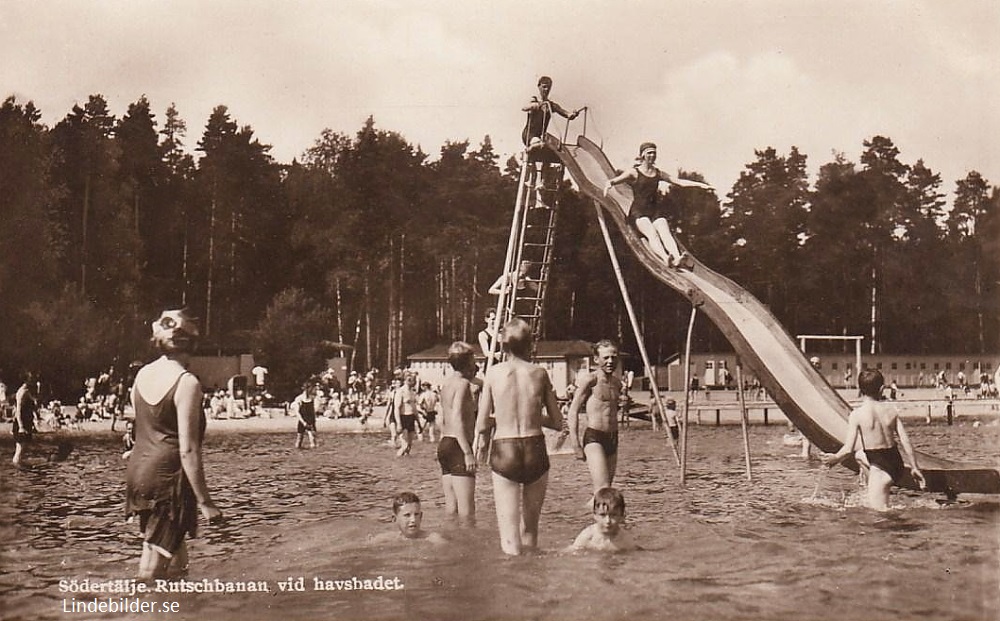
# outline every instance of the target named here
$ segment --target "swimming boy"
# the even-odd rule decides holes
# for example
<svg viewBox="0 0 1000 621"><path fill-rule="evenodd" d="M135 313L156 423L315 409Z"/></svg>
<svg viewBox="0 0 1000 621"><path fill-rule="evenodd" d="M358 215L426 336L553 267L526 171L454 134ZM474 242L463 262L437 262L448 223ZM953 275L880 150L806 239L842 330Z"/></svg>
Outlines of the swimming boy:
<svg viewBox="0 0 1000 621"><path fill-rule="evenodd" d="M411 492L403 492L394 496L392 505L393 519L397 526L401 537L409 540L425 539L433 543L444 543L444 538L437 533L425 531L421 528L423 514L419 497Z"/></svg>
<svg viewBox="0 0 1000 621"><path fill-rule="evenodd" d="M597 369L593 371L581 371L576 380L576 390L568 412L570 442L579 457L586 460L590 473L594 491L611 486L616 471L618 442L618 410L622 384L615 374L619 359L618 347L609 340L603 340L594 345L593 352ZM581 442L578 436L578 420L581 407L585 407L587 425Z"/></svg>
<svg viewBox="0 0 1000 621"><path fill-rule="evenodd" d="M904 427L894 408L888 407L878 401L884 385L884 378L878 370L866 369L858 374L858 383L862 396L862 404L849 415L847 435L844 444L838 452L823 461L830 467L841 462L855 451L855 445L860 437L861 448L869 463L868 484L868 500L871 508L881 511L887 510L891 485L898 483L905 470L904 461L896 442L896 435L910 465L910 474L923 490L926 486L924 476L918 466L915 454Z"/></svg>
<svg viewBox="0 0 1000 621"><path fill-rule="evenodd" d="M593 550L613 552L628 551L638 549L638 547L623 527L625 519L625 505L624 498L618 490L610 487L604 487L595 493L593 503L593 514L594 522L580 533L569 549L574 550Z"/></svg>
<svg viewBox="0 0 1000 621"><path fill-rule="evenodd" d="M472 447L473 434L476 417L476 405L473 389L477 369L472 346L457 340L449 348L447 357L454 371L445 381L441 389L442 427L442 438L436 451L442 474L441 479L445 502L445 514L457 515L460 523L473 523L475 514L474 500L476 460Z"/></svg>
<svg viewBox="0 0 1000 621"><path fill-rule="evenodd" d="M560 431L563 419L547 371L527 361L532 347L531 328L525 321L515 318L505 324L502 336L503 349L508 355L504 362L494 365L486 372L475 429L474 449L478 457L485 458L489 440L490 418L494 414L495 430L490 459L495 503L502 551L514 556L537 547L539 519L547 488L549 462L542 425Z"/></svg>

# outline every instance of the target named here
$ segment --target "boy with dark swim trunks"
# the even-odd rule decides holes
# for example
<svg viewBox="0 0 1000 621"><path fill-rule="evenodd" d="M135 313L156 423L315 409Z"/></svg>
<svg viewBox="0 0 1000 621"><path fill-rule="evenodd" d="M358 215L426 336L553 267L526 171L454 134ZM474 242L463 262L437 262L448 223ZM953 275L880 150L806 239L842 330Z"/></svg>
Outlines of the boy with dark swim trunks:
<svg viewBox="0 0 1000 621"><path fill-rule="evenodd" d="M405 373L403 383L395 392L393 397L392 408L400 440L400 446L397 452L397 457L409 455L412 447L413 439L417 429L417 397L416 386L417 378L415 373L409 371Z"/></svg>
<svg viewBox="0 0 1000 621"><path fill-rule="evenodd" d="M891 486L903 476L906 468L898 446L901 446L910 464L910 474L922 489L927 486L918 465L915 454L904 427L895 409L879 402L884 384L884 378L878 370L867 369L858 374L858 383L862 396L862 404L849 415L847 436L844 444L838 452L824 459L825 464L829 467L841 462L855 451L855 446L859 439L869 466L868 481L868 502L871 508L881 511L887 510Z"/></svg>
<svg viewBox="0 0 1000 621"><path fill-rule="evenodd" d="M476 459L472 449L473 433L476 416L476 401L473 390L479 380L475 377L477 370L473 347L458 340L449 347L448 358L454 372L445 380L441 390L442 437L437 450L438 461L441 466L443 491L445 498L445 514L457 516L460 523L472 524L475 516L475 506L474 502Z"/></svg>
<svg viewBox="0 0 1000 621"><path fill-rule="evenodd" d="M525 321L515 317L504 326L501 343L508 359L491 367L486 374L477 416L474 449L478 457L484 459L488 448L491 414L496 425L490 458L495 504L502 551L513 556L537 547L539 519L547 488L549 463L542 425L560 431L562 427L562 416L549 376L544 369L529 362L532 341L531 328Z"/></svg>
<svg viewBox="0 0 1000 621"><path fill-rule="evenodd" d="M609 340L602 340L592 348L597 369L593 371L581 371L576 380L576 390L568 412L570 442L580 459L585 459L590 473L594 491L611 486L616 472L618 441L618 411L622 385L615 373L618 367L619 353L617 346ZM581 408L585 409L587 424L582 440L578 436L578 421Z"/></svg>
<svg viewBox="0 0 1000 621"><path fill-rule="evenodd" d="M591 550L613 552L629 551L638 549L638 547L623 527L625 520L625 501L619 490L606 486L595 493L593 501L593 513L594 523L583 530L570 547L570 551Z"/></svg>
<svg viewBox="0 0 1000 621"><path fill-rule="evenodd" d="M420 414L424 423L423 427L419 435L422 439L423 430L427 432L427 437L430 442L435 442L435 430L438 422L436 422L440 400L438 394L432 387L430 382L422 382L420 391L417 402Z"/></svg>

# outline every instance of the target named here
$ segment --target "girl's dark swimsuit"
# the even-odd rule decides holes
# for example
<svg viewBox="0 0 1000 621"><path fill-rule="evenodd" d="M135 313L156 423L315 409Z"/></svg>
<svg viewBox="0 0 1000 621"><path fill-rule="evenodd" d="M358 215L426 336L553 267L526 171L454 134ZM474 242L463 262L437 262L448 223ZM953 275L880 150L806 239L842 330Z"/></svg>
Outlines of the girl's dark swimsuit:
<svg viewBox="0 0 1000 621"><path fill-rule="evenodd" d="M905 471L905 465L897 447L873 449L865 449L864 452L871 466L877 467L890 475L893 482L896 483Z"/></svg>
<svg viewBox="0 0 1000 621"><path fill-rule="evenodd" d="M523 484L529 484L536 481L549 470L549 464L544 435L526 437L494 439L492 443L491 458L491 467L494 472L510 480Z"/></svg>
<svg viewBox="0 0 1000 621"><path fill-rule="evenodd" d="M630 223L634 224L639 217L647 217L652 221L664 216L660 207L658 189L660 178L659 170L654 168L656 174L651 177L644 174L636 167L637 178L631 184L633 191L634 199L630 208L628 218Z"/></svg>

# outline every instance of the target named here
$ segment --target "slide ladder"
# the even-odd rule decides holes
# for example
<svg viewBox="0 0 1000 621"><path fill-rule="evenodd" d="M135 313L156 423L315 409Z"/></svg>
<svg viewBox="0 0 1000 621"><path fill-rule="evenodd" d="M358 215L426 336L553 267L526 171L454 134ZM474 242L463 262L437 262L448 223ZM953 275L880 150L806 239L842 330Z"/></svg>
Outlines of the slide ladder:
<svg viewBox="0 0 1000 621"><path fill-rule="evenodd" d="M515 316L529 322L536 343L544 331L544 309L553 257L553 245L558 216L558 188L564 174L564 165L548 153L548 157L526 157L522 163L519 179L519 187L511 227L496 309L498 327ZM490 344L490 351L486 357L488 366L495 360L499 345L494 337Z"/></svg>

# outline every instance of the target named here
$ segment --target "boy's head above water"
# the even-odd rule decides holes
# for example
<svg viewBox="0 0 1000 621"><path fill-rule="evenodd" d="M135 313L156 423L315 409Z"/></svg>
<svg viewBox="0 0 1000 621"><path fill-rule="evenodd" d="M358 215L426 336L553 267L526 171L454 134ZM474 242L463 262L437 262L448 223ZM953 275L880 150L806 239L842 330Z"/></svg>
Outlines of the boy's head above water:
<svg viewBox="0 0 1000 621"><path fill-rule="evenodd" d="M413 492L402 492L394 497L392 506L393 510L393 519L396 523L402 535L407 538L417 538L421 533L422 510L419 498Z"/></svg>
<svg viewBox="0 0 1000 621"><path fill-rule="evenodd" d="M616 534L624 522L625 516L625 502L621 493L615 488L607 487L599 489L595 494L593 502L593 514L595 522L603 533L610 535Z"/></svg>

